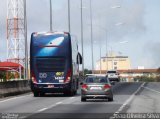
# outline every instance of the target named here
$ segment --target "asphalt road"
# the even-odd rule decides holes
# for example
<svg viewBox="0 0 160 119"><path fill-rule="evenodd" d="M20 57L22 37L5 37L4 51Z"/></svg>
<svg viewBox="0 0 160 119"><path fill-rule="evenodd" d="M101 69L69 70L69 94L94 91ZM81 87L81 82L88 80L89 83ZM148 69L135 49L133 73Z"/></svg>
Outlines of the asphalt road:
<svg viewBox="0 0 160 119"><path fill-rule="evenodd" d="M134 100L131 101L130 105L129 105L127 110L124 109L123 112L132 113L139 113L137 112L146 113L160 113L160 83L158 82L152 82L151 84L151 82L143 86L141 91L136 95L135 94Z"/></svg>
<svg viewBox="0 0 160 119"><path fill-rule="evenodd" d="M6 116L24 118L108 118L113 117L113 115L123 112L123 113L130 112L134 112L138 111L137 114L138 112L143 110L143 107L139 108L136 104L142 105L146 105L145 102L148 101L147 103L151 101L152 109L151 109L147 111L151 111L155 106L157 102L160 97L160 93L156 90L160 91L159 84L155 83L147 84L138 82L134 83L120 82L122 83L117 83L114 87L113 85L114 101L112 102L108 102L105 100L87 100L87 102L81 102L80 97L80 91L76 96L70 97L63 97L63 95L48 95L44 97L33 97L33 94L21 95L21 96L3 99L0 100L0 108L1 118ZM160 109L160 105L157 105L157 106L154 112L155 112ZM148 96L150 96L150 100L149 101ZM150 94L155 93L152 95ZM149 89L146 88L148 87Z"/></svg>

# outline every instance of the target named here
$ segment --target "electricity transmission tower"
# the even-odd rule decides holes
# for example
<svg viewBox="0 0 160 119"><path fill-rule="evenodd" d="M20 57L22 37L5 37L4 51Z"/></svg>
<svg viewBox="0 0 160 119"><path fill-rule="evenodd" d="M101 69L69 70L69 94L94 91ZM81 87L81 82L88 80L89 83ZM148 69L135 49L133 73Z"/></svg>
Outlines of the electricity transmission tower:
<svg viewBox="0 0 160 119"><path fill-rule="evenodd" d="M24 66L25 58L25 29L24 12L24 0L7 0L7 57L9 61L15 62Z"/></svg>

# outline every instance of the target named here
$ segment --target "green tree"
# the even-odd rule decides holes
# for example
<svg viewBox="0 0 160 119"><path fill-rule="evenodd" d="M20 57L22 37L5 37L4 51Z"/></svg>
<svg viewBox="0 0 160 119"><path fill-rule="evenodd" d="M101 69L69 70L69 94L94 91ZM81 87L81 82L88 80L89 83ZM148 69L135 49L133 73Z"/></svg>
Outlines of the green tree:
<svg viewBox="0 0 160 119"><path fill-rule="evenodd" d="M0 71L0 79L3 79L5 82L6 78L6 75L4 71Z"/></svg>
<svg viewBox="0 0 160 119"><path fill-rule="evenodd" d="M160 72L160 66L157 71L159 74Z"/></svg>
<svg viewBox="0 0 160 119"><path fill-rule="evenodd" d="M89 74L93 73L92 72L91 70L85 69L84 70L84 75Z"/></svg>

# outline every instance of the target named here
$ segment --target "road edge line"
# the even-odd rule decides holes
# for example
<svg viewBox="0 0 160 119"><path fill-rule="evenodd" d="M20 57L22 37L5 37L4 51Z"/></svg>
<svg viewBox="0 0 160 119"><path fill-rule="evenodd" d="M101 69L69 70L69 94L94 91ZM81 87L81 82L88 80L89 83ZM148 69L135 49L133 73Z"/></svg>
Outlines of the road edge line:
<svg viewBox="0 0 160 119"><path fill-rule="evenodd" d="M143 88L156 93L160 94L160 92L151 88L143 86Z"/></svg>
<svg viewBox="0 0 160 119"><path fill-rule="evenodd" d="M125 101L119 109L115 112L111 118L115 118L117 114L121 112L125 107L125 106L131 102L135 96L141 89L142 88L143 88L146 82L143 82L135 92Z"/></svg>
<svg viewBox="0 0 160 119"><path fill-rule="evenodd" d="M31 96L33 94L26 94L28 95L15 96L14 97L2 100L0 100L0 103L6 102L12 100L14 100L18 98L22 98L27 96Z"/></svg>

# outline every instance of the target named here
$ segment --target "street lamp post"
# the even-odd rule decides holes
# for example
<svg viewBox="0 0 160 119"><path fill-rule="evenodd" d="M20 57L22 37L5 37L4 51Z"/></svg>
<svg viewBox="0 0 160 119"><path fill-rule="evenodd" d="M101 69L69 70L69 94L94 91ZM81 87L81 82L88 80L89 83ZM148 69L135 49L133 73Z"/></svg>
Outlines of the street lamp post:
<svg viewBox="0 0 160 119"><path fill-rule="evenodd" d="M107 38L108 34L108 30L106 28L102 27L99 25L94 25L100 28L101 29L106 32L106 54L107 52L106 59L106 68L107 66L106 70L108 70L108 58L107 60L108 56L108 36ZM125 24L123 22L119 22L115 24L115 26L119 26ZM100 56L100 74L101 72L101 54ZM122 44L123 43L127 43L127 41L121 41L120 43ZM100 43L100 48L101 48L101 44ZM101 53L101 49L100 50L100 55ZM111 46L111 50L112 52L112 48ZM112 68L113 70L113 66L112 64ZM113 61L112 62L113 64Z"/></svg>
<svg viewBox="0 0 160 119"><path fill-rule="evenodd" d="M108 34L107 34L108 30L105 28L98 25L94 25L98 27L106 33L106 54L108 52L108 46L107 46L108 45L108 38L107 38ZM108 71L108 64L106 60L106 66ZM101 48L101 45L100 45L100 48ZM101 59L101 56L100 56ZM100 51L101 51L101 50ZM100 52L101 53L101 52ZM106 56L107 56L107 55ZM106 59L107 59L107 58ZM100 64L101 65L101 64Z"/></svg>
<svg viewBox="0 0 160 119"><path fill-rule="evenodd" d="M83 60L82 65L82 73L84 76L84 61L83 48L83 1L81 0L81 41L82 55L82 62Z"/></svg>
<svg viewBox="0 0 160 119"><path fill-rule="evenodd" d="M114 6L110 7L113 9L117 8L121 8L121 6L119 5Z"/></svg>
<svg viewBox="0 0 160 119"><path fill-rule="evenodd" d="M107 60L108 56L108 38L107 29L106 31L106 69L108 72L108 58Z"/></svg>
<svg viewBox="0 0 160 119"><path fill-rule="evenodd" d="M52 28L52 0L50 0L50 31L54 30Z"/></svg>
<svg viewBox="0 0 160 119"><path fill-rule="evenodd" d="M99 40L100 43L99 45L100 47L99 51L100 49L100 73L101 75L102 68L101 55L101 38L100 41Z"/></svg>
<svg viewBox="0 0 160 119"><path fill-rule="evenodd" d="M70 25L70 0L68 0L68 26L69 34L71 30Z"/></svg>
<svg viewBox="0 0 160 119"><path fill-rule="evenodd" d="M122 22L119 22L114 25L117 26L124 25L126 23Z"/></svg>
<svg viewBox="0 0 160 119"><path fill-rule="evenodd" d="M91 29L91 53L92 57L91 55L92 59L92 73L94 73L94 63L93 50L93 37L92 24L92 4L91 0L90 1L90 15Z"/></svg>
<svg viewBox="0 0 160 119"><path fill-rule="evenodd" d="M24 0L24 30L25 34L24 32L25 42L25 79L29 79L28 74L28 51L27 38L27 21L26 8L26 0Z"/></svg>
<svg viewBox="0 0 160 119"><path fill-rule="evenodd" d="M120 26L126 23L122 22L119 22L113 25L118 26ZM107 68L108 71L108 55L105 57L107 57L106 60L107 64L106 62ZM116 7L111 7L114 8L121 8L118 6L114 6ZM106 47L108 46L108 42L106 40ZM113 68L113 59L112 61L112 70ZM112 52L112 46L111 48L111 54ZM107 52L108 52L108 48L106 48ZM109 35L109 30L108 33Z"/></svg>
<svg viewBox="0 0 160 119"><path fill-rule="evenodd" d="M124 44L129 42L125 40L126 41L121 41L115 44L115 45L118 44ZM114 61L114 57L113 55L112 62L112 70L114 70L114 65L115 59ZM111 45L111 52L113 52L113 49Z"/></svg>

